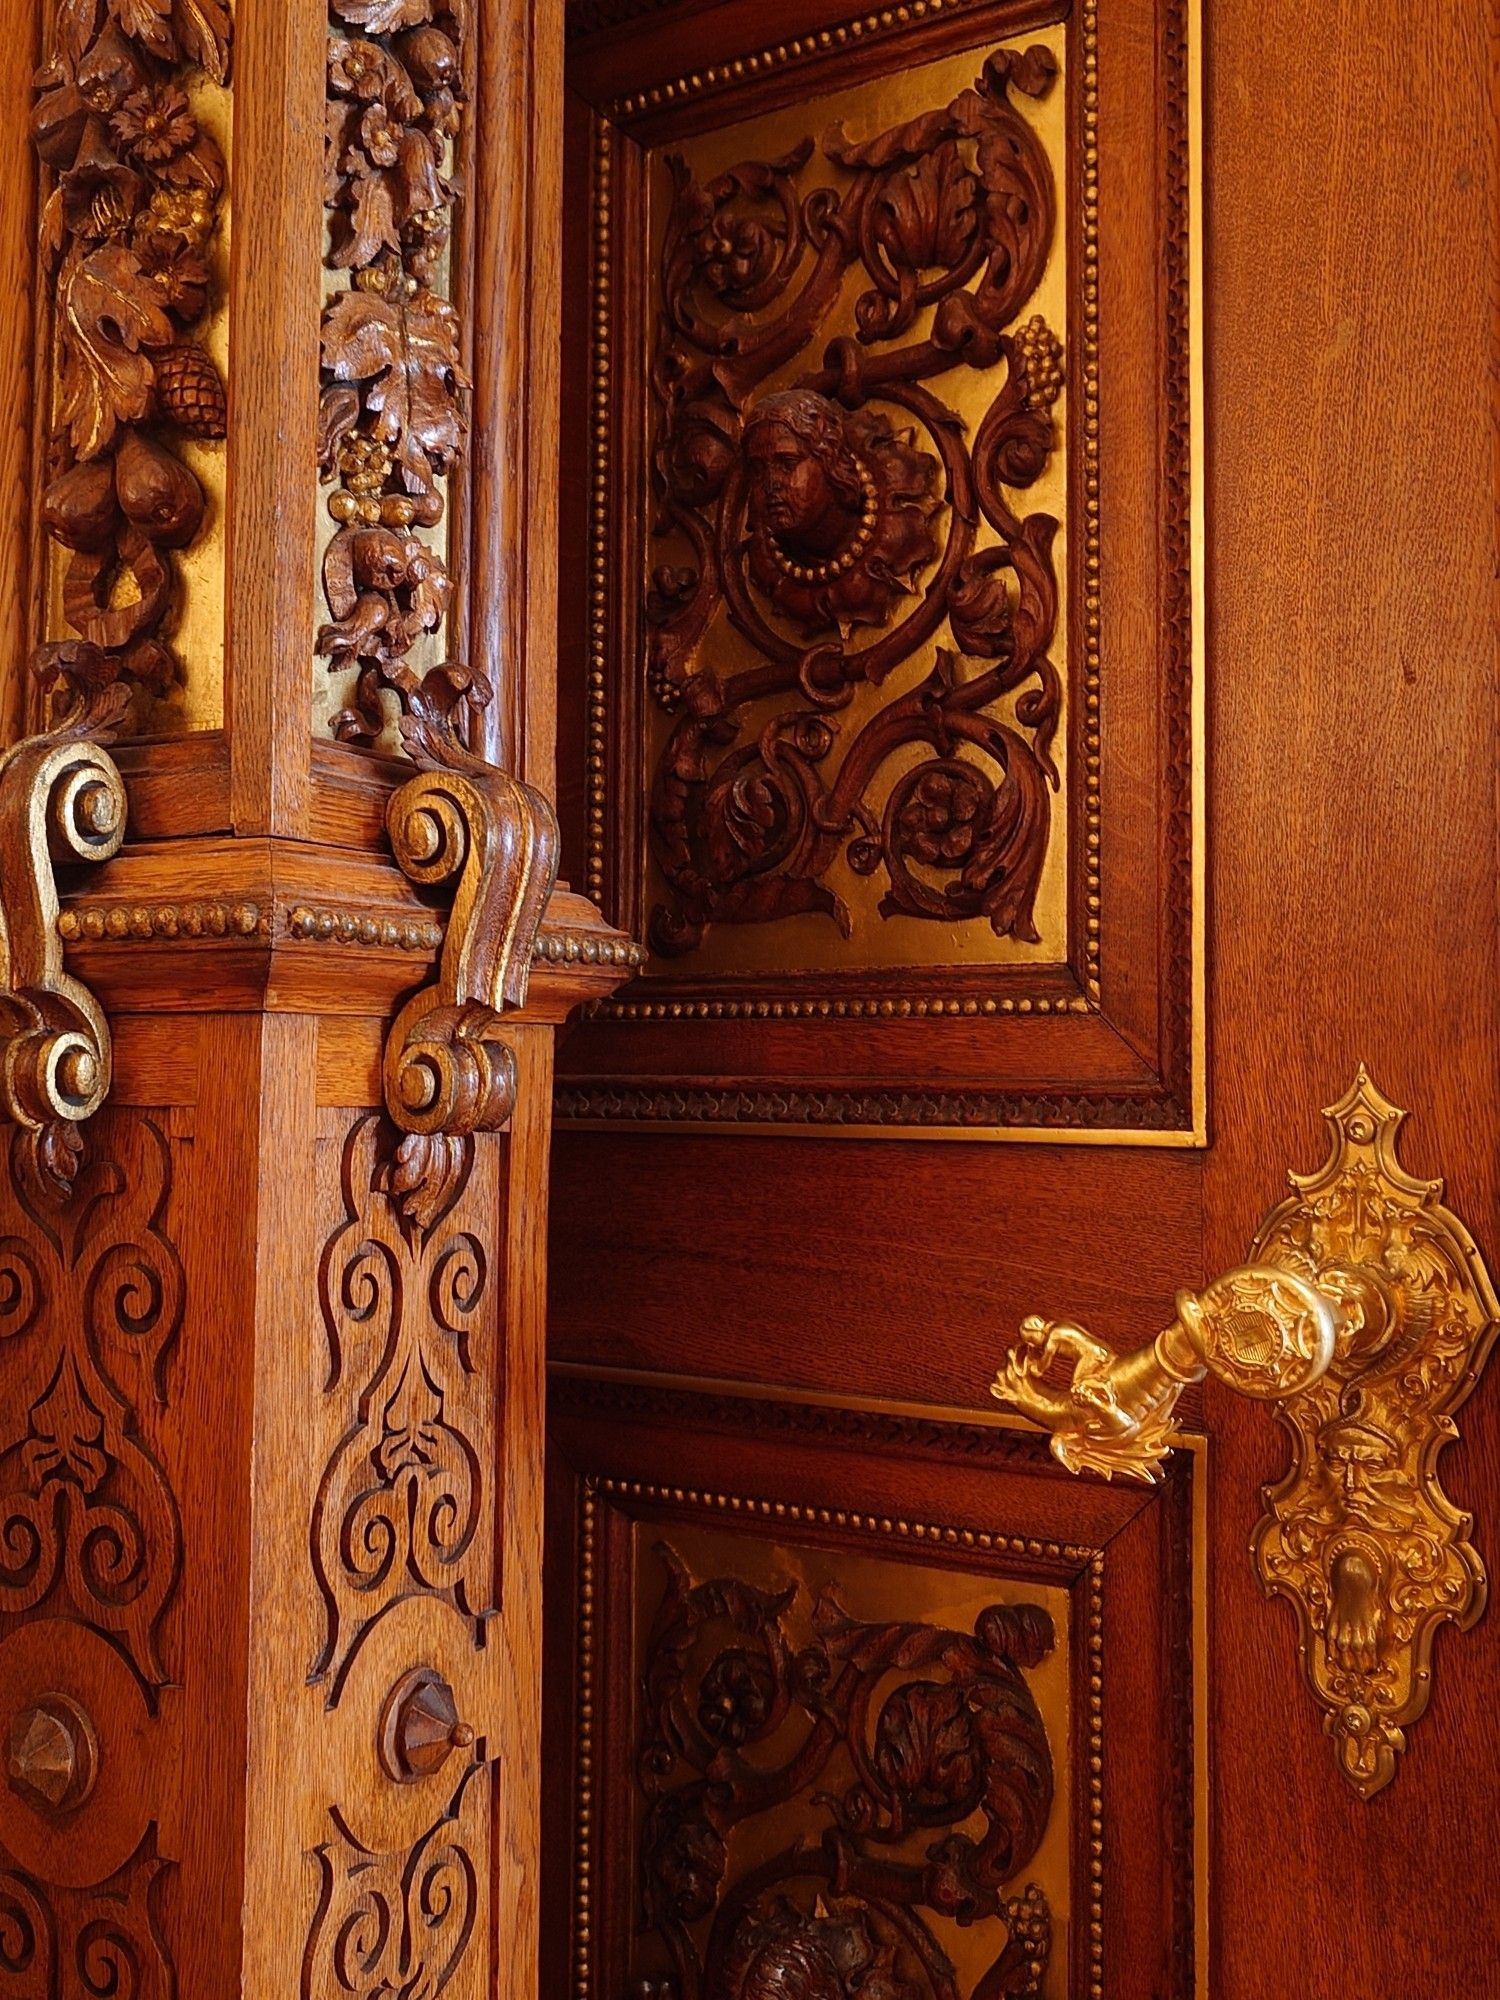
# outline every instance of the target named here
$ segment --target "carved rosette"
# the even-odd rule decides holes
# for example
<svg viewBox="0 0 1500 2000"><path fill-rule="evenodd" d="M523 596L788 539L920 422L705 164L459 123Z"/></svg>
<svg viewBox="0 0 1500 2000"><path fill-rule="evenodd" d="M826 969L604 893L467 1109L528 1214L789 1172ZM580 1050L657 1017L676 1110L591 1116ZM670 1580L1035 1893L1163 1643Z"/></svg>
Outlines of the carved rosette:
<svg viewBox="0 0 1500 2000"><path fill-rule="evenodd" d="M1327 1375L1277 1408L1293 1440L1293 1465L1265 1495L1268 1509L1253 1536L1252 1551L1266 1593L1285 1596L1296 1609L1304 1667L1348 1782L1366 1799L1390 1783L1410 1725L1423 1714L1430 1696L1434 1638L1446 1621L1467 1629L1482 1615L1487 1592L1484 1564L1469 1536L1473 1519L1450 1501L1438 1477L1438 1456L1457 1433L1452 1417L1472 1389L1500 1327L1500 1304L1473 1238L1441 1201L1442 1183L1413 1177L1399 1163L1396 1135L1406 1114L1379 1093L1362 1067L1352 1089L1326 1112L1333 1143L1328 1163L1317 1174L1290 1176L1295 1193L1266 1220L1254 1253L1311 1275L1340 1297L1346 1319Z"/></svg>
<svg viewBox="0 0 1500 2000"><path fill-rule="evenodd" d="M1052 1914L1038 1885L1015 1886L1045 1835L1053 1803L1053 1765L1045 1727L1025 1675L1053 1648L1052 1618L1039 1605L988 1606L968 1634L919 1623L857 1621L827 1594L812 1609L812 1643L796 1646L788 1621L801 1586L770 1593L730 1575L700 1582L666 1543L657 1545L668 1583L644 1656L637 1776L644 1798L639 1860L642 1912L668 1970L645 1976L632 1990L665 2000L757 2000L772 1994L811 2000L953 2000L952 1968L933 1924L944 1921L992 1928L994 1956L975 1990L998 2000L1039 1994L1052 1945ZM774 1857L749 1866L734 1857L743 1850Z"/></svg>
<svg viewBox="0 0 1500 2000"><path fill-rule="evenodd" d="M331 220L329 264L348 284L331 295L323 315L320 467L336 529L326 551L322 583L330 617L316 641L332 672L354 671L352 703L334 718L333 731L345 740L374 741L387 727L385 690L395 689L403 704L422 682L412 655L444 622L453 588L437 532L446 514L446 478L465 446L468 384L461 362L459 316L443 292L455 197L454 160L464 104L467 24L462 0L328 0L333 29L328 52L328 204Z"/></svg>
<svg viewBox="0 0 1500 2000"><path fill-rule="evenodd" d="M646 604L650 693L674 718L651 780L650 848L669 893L651 914L650 945L662 957L691 953L710 925L821 915L849 936L852 918L833 881L834 863L884 879L881 916L987 923L995 935L1037 942L1034 909L1048 846L1063 686L1049 655L1059 611L1051 516L1017 511L1059 445L1052 412L1063 385L1063 343L1030 304L1053 252L1056 202L1047 151L1022 107L1053 88L1055 58L1042 46L993 53L972 88L900 126L856 142L838 126L775 160L749 160L703 183L677 155L659 272L660 308L652 376L657 549ZM974 433L932 386L962 369L993 374L995 393ZM727 625L750 647L752 662L726 674L705 642ZM854 333L823 342L853 273ZM901 691L883 703L855 697L899 675ZM807 185L816 149L833 185Z"/></svg>
<svg viewBox="0 0 1500 2000"><path fill-rule="evenodd" d="M220 86L228 82L231 40L230 0L67 0L55 9L52 42L38 80L32 133L42 161L53 172L42 219L42 277L56 303L56 386L42 515L47 534L67 555L61 600L73 638L42 645L34 664L44 682L61 681L77 693L125 681L165 698L182 677L170 640L181 585L175 560L200 534L207 506L201 483L183 456L182 443L225 436L226 390L202 334L216 301L212 248L226 193L225 158L200 120L191 90L194 71Z"/></svg>

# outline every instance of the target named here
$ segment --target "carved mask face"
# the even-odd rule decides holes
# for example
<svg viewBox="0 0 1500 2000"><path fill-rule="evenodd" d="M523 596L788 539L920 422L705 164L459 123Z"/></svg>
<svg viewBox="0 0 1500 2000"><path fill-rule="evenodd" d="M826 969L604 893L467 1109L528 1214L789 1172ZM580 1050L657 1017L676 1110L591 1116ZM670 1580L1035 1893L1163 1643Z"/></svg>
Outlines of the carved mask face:
<svg viewBox="0 0 1500 2000"><path fill-rule="evenodd" d="M846 533L852 517L848 507L835 492L820 458L788 427L774 420L753 425L746 439L746 454L750 472L752 517L791 549L804 544L820 553L831 534L835 541Z"/></svg>

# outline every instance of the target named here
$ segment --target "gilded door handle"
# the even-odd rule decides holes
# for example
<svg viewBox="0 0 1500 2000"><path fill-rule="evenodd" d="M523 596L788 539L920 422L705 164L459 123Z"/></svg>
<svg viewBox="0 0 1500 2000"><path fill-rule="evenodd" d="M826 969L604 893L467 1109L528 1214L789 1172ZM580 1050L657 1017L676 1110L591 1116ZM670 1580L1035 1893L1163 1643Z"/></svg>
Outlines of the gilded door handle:
<svg viewBox="0 0 1500 2000"><path fill-rule="evenodd" d="M991 1386L991 1394L1051 1430L1052 1453L1067 1469L1153 1481L1176 1438L1175 1405L1184 1387L1210 1374L1256 1399L1278 1399L1301 1392L1326 1374L1345 1323L1344 1308L1335 1296L1291 1270L1264 1263L1235 1268L1198 1293L1179 1292L1176 1319L1148 1346L1122 1356L1077 1325L1030 1316L1021 1324L1022 1342L1007 1355ZM1062 1388L1048 1383L1060 1362L1071 1370Z"/></svg>
<svg viewBox="0 0 1500 2000"><path fill-rule="evenodd" d="M1450 1502L1437 1475L1437 1455L1457 1435L1452 1416L1474 1386L1500 1325L1500 1304L1479 1251L1462 1222L1442 1204L1442 1182L1412 1177L1397 1159L1397 1131L1406 1114L1375 1089L1362 1066L1351 1090L1325 1113L1333 1139L1328 1163L1314 1175L1289 1175L1292 1192L1262 1223L1247 1265L1177 1300L1177 1319L1148 1346L1123 1355L1069 1323L1029 1318L993 1380L992 1394L1051 1432L1051 1451L1068 1470L1155 1481L1178 1434L1174 1411L1184 1385L1210 1374L1245 1395L1272 1400L1294 1446L1289 1472L1263 1495L1267 1507L1250 1545L1263 1590L1289 1598L1299 1618L1301 1659L1347 1780L1366 1799L1390 1781L1408 1726L1423 1713L1431 1690L1433 1636L1446 1620L1468 1629L1485 1608L1486 1570L1469 1536L1473 1521Z"/></svg>

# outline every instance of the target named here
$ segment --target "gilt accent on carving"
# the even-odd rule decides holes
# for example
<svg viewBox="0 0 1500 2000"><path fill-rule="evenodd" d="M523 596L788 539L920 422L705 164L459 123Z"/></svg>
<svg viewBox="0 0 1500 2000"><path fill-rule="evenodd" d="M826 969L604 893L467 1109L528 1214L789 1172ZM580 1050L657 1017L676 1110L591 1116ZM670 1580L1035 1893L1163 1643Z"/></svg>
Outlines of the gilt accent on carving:
<svg viewBox="0 0 1500 2000"><path fill-rule="evenodd" d="M80 1127L103 1103L112 1079L111 1041L107 1021L92 993L65 971L53 862L104 862L120 850L128 806L123 782L106 750L129 697L117 682L89 692L51 733L24 740L0 756L0 1119L20 1127L19 1156L30 1185L44 1200L57 1205L70 1197L84 1151Z"/></svg>
<svg viewBox="0 0 1500 2000"><path fill-rule="evenodd" d="M61 596L73 638L41 646L34 664L44 682L60 681L73 693L121 681L167 697L183 675L170 641L180 588L175 555L195 542L205 519L205 492L180 450L182 440L218 440L225 435L226 395L216 364L201 341L215 298L212 250L227 186L224 155L201 123L185 85L194 67L220 86L228 81L232 27L229 0L149 0L149 4L70 0L59 6L32 119L35 148L53 176L42 217L42 275L56 303L57 406L50 432L42 518L49 537L69 554Z"/></svg>

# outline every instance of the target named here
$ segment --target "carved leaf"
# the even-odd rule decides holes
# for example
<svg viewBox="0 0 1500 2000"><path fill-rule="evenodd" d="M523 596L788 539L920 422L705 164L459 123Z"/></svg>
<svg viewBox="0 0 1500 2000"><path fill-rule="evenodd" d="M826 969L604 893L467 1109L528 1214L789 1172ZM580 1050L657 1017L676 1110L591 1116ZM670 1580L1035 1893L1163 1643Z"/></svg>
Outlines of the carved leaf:
<svg viewBox="0 0 1500 2000"><path fill-rule="evenodd" d="M139 40L164 60L173 61L177 54L171 20L172 0L109 0L110 12L126 35Z"/></svg>
<svg viewBox="0 0 1500 2000"><path fill-rule="evenodd" d="M228 81L232 29L227 0L174 0L173 15L178 40L183 57L198 64L214 82L223 85Z"/></svg>
<svg viewBox="0 0 1500 2000"><path fill-rule="evenodd" d="M383 35L431 22L433 18L433 0L333 0L334 12L350 26L361 28L372 34Z"/></svg>
<svg viewBox="0 0 1500 2000"><path fill-rule="evenodd" d="M56 29L58 44L65 59L75 68L82 59L95 35L98 23L99 0L61 0L57 15Z"/></svg>
<svg viewBox="0 0 1500 2000"><path fill-rule="evenodd" d="M120 424L142 420L149 410L154 378L152 363L143 348L170 346L175 337L174 329L132 252L118 244L108 244L74 267L64 281L63 311L66 336L63 372L62 421L69 430L74 451L79 459L97 458L110 448Z"/></svg>
<svg viewBox="0 0 1500 2000"><path fill-rule="evenodd" d="M964 166L957 145L950 140L922 158L908 173L892 175L883 191L882 238L894 261L912 270L959 265L967 253L977 230L977 182Z"/></svg>
<svg viewBox="0 0 1500 2000"><path fill-rule="evenodd" d="M399 305L369 293L351 292L338 297L324 314L323 364L338 381L366 381L365 403L377 420L372 434L401 461L411 490L430 491L435 473L444 472L463 446L460 396L467 383L459 359L458 318L452 305L430 293L422 293L409 304Z"/></svg>

